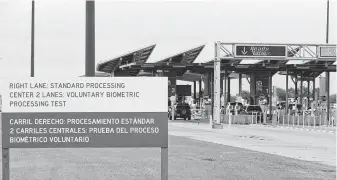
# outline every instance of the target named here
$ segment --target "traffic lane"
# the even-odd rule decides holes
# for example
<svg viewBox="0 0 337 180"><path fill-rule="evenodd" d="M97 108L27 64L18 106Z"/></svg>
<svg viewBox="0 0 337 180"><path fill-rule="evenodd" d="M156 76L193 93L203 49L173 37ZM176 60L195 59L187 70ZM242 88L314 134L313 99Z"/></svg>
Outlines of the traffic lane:
<svg viewBox="0 0 337 180"><path fill-rule="evenodd" d="M203 180L207 179L218 180L231 180L235 179L240 180L272 180L291 179L298 180L323 179L328 180L336 179L336 172L334 167L263 153L201 141L193 140L188 138L173 136L169 136L169 179L178 180ZM63 149L10 149L11 179L22 180L62 180L66 179L97 180L113 179L115 180L134 179L155 180L160 179L160 148L140 148L136 149L126 148L103 148L99 149L93 148L82 149L74 148L65 148Z"/></svg>
<svg viewBox="0 0 337 180"><path fill-rule="evenodd" d="M271 129L262 127L252 126L233 126L229 129L225 124L224 129L215 129L211 130L208 124L184 123L175 122L173 123L169 123L169 134L186 137L197 140L199 140L242 148L273 154L304 160L317 162L328 165L336 166L336 147L335 138L332 133L312 132L308 132L302 131L294 132L290 130ZM297 137L298 134L301 137Z"/></svg>

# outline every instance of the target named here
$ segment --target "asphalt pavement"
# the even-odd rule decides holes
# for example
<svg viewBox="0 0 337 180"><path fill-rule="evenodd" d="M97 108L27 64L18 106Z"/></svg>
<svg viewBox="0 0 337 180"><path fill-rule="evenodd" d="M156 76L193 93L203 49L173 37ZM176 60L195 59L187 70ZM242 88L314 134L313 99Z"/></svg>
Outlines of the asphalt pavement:
<svg viewBox="0 0 337 180"><path fill-rule="evenodd" d="M185 137L169 136L169 179L172 180L261 180L279 180L283 179L302 180L318 180L316 179L332 180L336 179L336 169L335 167L312 162L298 160L270 154L217 144L203 141L193 140ZM10 149L10 166L11 180L109 180L156 180L160 179L160 148L140 148L136 149L124 148L98 148L76 149L65 148L63 149Z"/></svg>
<svg viewBox="0 0 337 180"><path fill-rule="evenodd" d="M195 123L189 123L169 122L169 141L169 180L280 180L284 179L299 180L336 180L336 167L324 163L300 160L297 158L291 158L274 154L269 152L261 152L261 150L252 150L246 147L237 147L239 142L250 142L252 149L259 146L253 144L259 141L255 138L246 138L248 141L234 141L229 138L223 138L230 135L229 131L217 130L213 131L207 130L207 124L202 127ZM160 148L64 148L56 149L10 149L10 172L11 180L130 180L156 180L160 179ZM241 132L263 132L266 134L272 134L275 130L264 131L254 128L250 128L255 130L247 131L247 129L241 129ZM222 142L212 142L214 138L232 142L232 145L226 145ZM290 146L286 146L285 149L293 150ZM267 143L260 147L269 147ZM172 135L175 133L180 134L179 136ZM298 135L297 139L303 136ZM197 136L200 140L195 140Z"/></svg>
<svg viewBox="0 0 337 180"><path fill-rule="evenodd" d="M310 161L332 166L336 166L336 134L334 133L288 129L256 125L233 125L229 128L225 124L223 129L210 129L210 124L200 123L191 123L191 121L184 121L178 120L176 121L169 121L169 134L174 135L191 138L192 139L199 140L236 147L272 154L303 160Z"/></svg>

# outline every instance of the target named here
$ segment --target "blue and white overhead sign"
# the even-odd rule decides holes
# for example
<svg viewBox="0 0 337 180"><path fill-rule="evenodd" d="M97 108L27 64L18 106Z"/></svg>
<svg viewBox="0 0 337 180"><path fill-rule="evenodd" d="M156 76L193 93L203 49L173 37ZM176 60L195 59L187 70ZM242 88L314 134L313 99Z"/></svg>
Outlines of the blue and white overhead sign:
<svg viewBox="0 0 337 180"><path fill-rule="evenodd" d="M287 56L287 49L286 45L265 45L245 44L237 44L239 45L234 45L235 55L235 57L240 57L259 58L264 58L268 57L270 58L274 57L279 58L286 58Z"/></svg>

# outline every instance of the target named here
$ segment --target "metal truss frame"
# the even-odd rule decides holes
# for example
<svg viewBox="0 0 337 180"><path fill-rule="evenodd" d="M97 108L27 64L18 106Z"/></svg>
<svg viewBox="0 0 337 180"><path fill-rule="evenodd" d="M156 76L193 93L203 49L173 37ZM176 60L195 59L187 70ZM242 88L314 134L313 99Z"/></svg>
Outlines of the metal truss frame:
<svg viewBox="0 0 337 180"><path fill-rule="evenodd" d="M304 61L302 60L317 61L325 61L326 63L329 61L336 61L336 55L333 57L322 57L320 54L320 47L326 47L335 48L335 55L336 53L336 45L332 44L282 44L270 43L266 44L262 43L226 43L218 41L214 43L215 47L215 57L213 62L214 68L214 85L213 92L214 90L213 97L214 101L213 106L213 115L214 119L210 118L210 124L212 128L214 123L220 123L220 109L221 107L220 102L220 98L221 91L220 93L221 70L221 59L236 60L243 60L247 59L251 60L253 59L264 60L281 60L279 61L295 60ZM248 45L253 46L251 45L260 46L285 46L286 48L285 57L269 57L271 56L265 57L261 56L257 57L245 57L239 56L241 57L236 56L235 47L238 45ZM229 127L231 123L229 119ZM226 77L223 78L226 79Z"/></svg>
<svg viewBox="0 0 337 180"><path fill-rule="evenodd" d="M304 60L325 61L335 61L337 57L321 57L320 54L320 48L323 47L329 47L333 48L333 46L336 50L336 45L334 44L291 44L269 43L228 43L220 42L219 44L221 51L220 55L222 59L255 59L276 60L299 60L303 61ZM235 56L235 46L237 45L251 45L272 46L286 46L286 57L244 57L240 56L240 57Z"/></svg>

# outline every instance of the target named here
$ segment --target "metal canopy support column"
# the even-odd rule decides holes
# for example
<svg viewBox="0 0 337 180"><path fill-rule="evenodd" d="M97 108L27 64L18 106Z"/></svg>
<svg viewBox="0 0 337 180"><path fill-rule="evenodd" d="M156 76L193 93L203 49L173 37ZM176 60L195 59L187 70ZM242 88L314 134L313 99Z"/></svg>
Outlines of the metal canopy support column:
<svg viewBox="0 0 337 180"><path fill-rule="evenodd" d="M295 85L295 100L296 100L296 102L298 102L298 82L297 81L298 78L296 76L294 84ZM296 75L297 76L297 75Z"/></svg>
<svg viewBox="0 0 337 180"><path fill-rule="evenodd" d="M213 113L214 120L216 123L220 123L220 87L221 67L220 50L220 46L221 46L220 42L216 42L215 47L216 51L215 51L214 70L214 112L213 110L214 114Z"/></svg>
<svg viewBox="0 0 337 180"><path fill-rule="evenodd" d="M91 1L87 0L86 3L86 29L85 48L85 69L86 67L85 75L88 76L95 76L95 1Z"/></svg>
<svg viewBox="0 0 337 180"><path fill-rule="evenodd" d="M317 104L315 96L316 98L316 85L315 81L316 77L315 79L315 73L313 73L313 91L312 89L313 94L312 99L313 97L313 102L315 102L314 107L313 105L312 109L317 109Z"/></svg>
<svg viewBox="0 0 337 180"><path fill-rule="evenodd" d="M196 93L196 81L194 81L193 84L193 96L195 102L196 100L196 96L197 98Z"/></svg>
<svg viewBox="0 0 337 180"><path fill-rule="evenodd" d="M301 72L300 83L300 104L303 105L303 71Z"/></svg>
<svg viewBox="0 0 337 180"><path fill-rule="evenodd" d="M307 108L308 109L310 105L310 80L308 80L307 83L307 106L306 104Z"/></svg>
<svg viewBox="0 0 337 180"><path fill-rule="evenodd" d="M34 58L35 50L35 2L36 1L32 0L32 9L31 26L31 77L34 77L34 70L35 68L34 69L35 56Z"/></svg>
<svg viewBox="0 0 337 180"><path fill-rule="evenodd" d="M288 107L289 107L288 103L288 99L289 97L288 98L289 90L288 92L289 86L288 88L288 83L289 75L288 77L289 73L287 68L286 71L286 101L285 114L288 114Z"/></svg>
<svg viewBox="0 0 337 180"><path fill-rule="evenodd" d="M325 81L326 85L325 83L326 89L326 97L327 107L326 105L327 112L327 116L326 116L329 123L330 105L330 85L329 87L330 83L329 84L330 80L330 73L328 72L326 72L326 79Z"/></svg>
<svg viewBox="0 0 337 180"><path fill-rule="evenodd" d="M327 118L329 122L330 106L330 89L329 85L330 81L330 76L329 72L326 72L326 93L327 105L326 109L327 107ZM327 0L327 15L326 32L326 42L328 45L329 41L329 0Z"/></svg>
<svg viewBox="0 0 337 180"><path fill-rule="evenodd" d="M268 85L269 99L269 120L272 120L272 74L273 73L269 72L269 81Z"/></svg>
<svg viewBox="0 0 337 180"><path fill-rule="evenodd" d="M224 80L223 82L224 75L225 74L221 73L220 78L220 97L224 96L223 95L223 84ZM221 103L220 102L220 104L221 104Z"/></svg>
<svg viewBox="0 0 337 180"><path fill-rule="evenodd" d="M230 83L231 81L229 75L227 79L228 79L228 83L227 87L228 85L228 89L227 92L228 90L227 98L228 102L231 102L231 90Z"/></svg>
<svg viewBox="0 0 337 180"><path fill-rule="evenodd" d="M203 92L204 96L209 96L209 80L210 82L209 72L206 72L204 75L203 81L204 85L204 94Z"/></svg>
<svg viewBox="0 0 337 180"><path fill-rule="evenodd" d="M202 80L199 80L199 108L201 108L201 102L202 96L201 98L201 93L202 89L201 91L202 87Z"/></svg>
<svg viewBox="0 0 337 180"><path fill-rule="evenodd" d="M253 71L250 75L250 105L255 105L256 103L256 73L254 72Z"/></svg>
<svg viewBox="0 0 337 180"><path fill-rule="evenodd" d="M210 82L210 86L211 90L210 88L211 103L211 112L213 119L214 117L214 104L215 106L214 102L214 98L215 100L214 95L214 72L211 72L210 75L211 79Z"/></svg>
<svg viewBox="0 0 337 180"><path fill-rule="evenodd" d="M240 72L239 77L239 96L243 95L242 94L242 75Z"/></svg>
<svg viewBox="0 0 337 180"><path fill-rule="evenodd" d="M227 106L226 108L227 102L228 101L227 98L226 94L227 92L226 88L227 84L227 81L226 83L228 73L226 69L223 76L223 90L224 104L223 103L224 109L224 114L226 114L226 110Z"/></svg>

